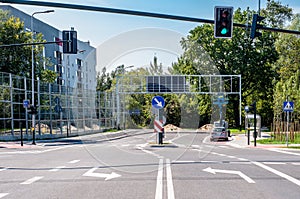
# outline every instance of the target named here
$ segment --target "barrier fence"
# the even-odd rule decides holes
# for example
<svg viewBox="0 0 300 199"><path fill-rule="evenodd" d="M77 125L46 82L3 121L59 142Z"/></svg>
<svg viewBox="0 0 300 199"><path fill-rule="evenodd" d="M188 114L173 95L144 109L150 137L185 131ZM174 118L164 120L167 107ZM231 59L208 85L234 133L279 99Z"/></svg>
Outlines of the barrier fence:
<svg viewBox="0 0 300 199"><path fill-rule="evenodd" d="M83 134L93 133L116 127L116 106L115 93L111 92L98 92L81 88L73 88L61 85L44 83L38 80L35 83L35 103L38 107L36 117L36 122L35 129L37 138L45 138L62 137ZM31 128L32 124L32 115L28 113L28 109L24 108L23 101L28 99L30 105L32 96L31 79L24 77L17 76L7 73L0 73L0 108L0 139L3 140L11 140L20 139L20 132L24 132L24 138L30 139L32 136Z"/></svg>

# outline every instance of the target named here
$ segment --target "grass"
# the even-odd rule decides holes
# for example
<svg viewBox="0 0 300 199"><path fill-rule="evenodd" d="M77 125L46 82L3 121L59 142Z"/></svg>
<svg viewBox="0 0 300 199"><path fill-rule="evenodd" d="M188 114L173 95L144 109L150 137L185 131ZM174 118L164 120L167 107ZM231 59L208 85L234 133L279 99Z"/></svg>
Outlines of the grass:
<svg viewBox="0 0 300 199"><path fill-rule="evenodd" d="M245 134L245 130L241 130L241 132L239 129L231 128L229 129L231 134Z"/></svg>
<svg viewBox="0 0 300 199"><path fill-rule="evenodd" d="M271 138L265 139L257 140L258 143L263 144L286 144L286 137L284 133L283 135L282 133L281 138L282 139L276 138L275 139L273 134ZM300 135L299 133L295 133L295 138L292 142L291 139L288 140L289 144L300 144Z"/></svg>

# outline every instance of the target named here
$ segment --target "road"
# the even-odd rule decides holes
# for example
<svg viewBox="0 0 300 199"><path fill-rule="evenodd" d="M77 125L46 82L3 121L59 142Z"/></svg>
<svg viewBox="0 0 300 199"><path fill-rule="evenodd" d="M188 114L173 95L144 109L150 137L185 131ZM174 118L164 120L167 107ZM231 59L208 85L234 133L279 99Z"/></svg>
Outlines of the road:
<svg viewBox="0 0 300 199"><path fill-rule="evenodd" d="M98 135L86 136L79 140L63 140L52 142L38 143L38 146L30 148L0 148L0 198L10 199L15 198L29 199L36 198L129 198L144 198L155 199L166 198L170 199L175 198L246 198L294 199L299 198L300 192L300 152L273 148L256 148L236 145L233 140L226 142L210 142L207 133L181 132L167 133L164 146L155 145L156 136L152 133L141 134L105 141L100 140Z"/></svg>

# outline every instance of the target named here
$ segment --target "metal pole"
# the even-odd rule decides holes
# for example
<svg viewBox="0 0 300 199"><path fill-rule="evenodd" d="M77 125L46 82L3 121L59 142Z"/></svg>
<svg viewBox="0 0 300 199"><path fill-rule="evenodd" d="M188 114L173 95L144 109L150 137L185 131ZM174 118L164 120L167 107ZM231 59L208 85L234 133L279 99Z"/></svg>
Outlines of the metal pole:
<svg viewBox="0 0 300 199"><path fill-rule="evenodd" d="M286 139L286 145L288 148L288 143L289 135L288 137L289 129L289 113L287 110L287 126Z"/></svg>
<svg viewBox="0 0 300 199"><path fill-rule="evenodd" d="M35 106L34 101L35 101L34 96L34 45L31 45L31 63L32 87L32 104L33 108ZM33 43L34 38L33 23L33 18L35 14L39 14L48 13L54 12L54 10L45 10L47 11L38 12L34 12L31 16L31 42ZM33 140L32 144L36 145L35 140L35 114L32 114L32 132Z"/></svg>

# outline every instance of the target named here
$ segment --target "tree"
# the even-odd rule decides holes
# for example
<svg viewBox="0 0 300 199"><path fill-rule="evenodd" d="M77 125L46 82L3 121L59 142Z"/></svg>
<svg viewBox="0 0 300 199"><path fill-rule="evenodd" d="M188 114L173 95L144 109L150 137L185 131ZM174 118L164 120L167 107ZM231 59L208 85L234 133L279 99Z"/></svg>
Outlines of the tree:
<svg viewBox="0 0 300 199"><path fill-rule="evenodd" d="M0 48L0 71L14 74L22 76L31 77L31 45L25 46L16 46L4 47ZM24 29L24 23L20 19L10 15L8 11L0 10L0 45L14 44L31 43L31 32L26 32ZM40 77L43 70L43 66L45 61L47 62L47 59L44 59L41 52L42 52L43 45L39 45L34 48L35 62L35 73ZM43 37L41 33L36 35L34 42L44 42Z"/></svg>
<svg viewBox="0 0 300 199"><path fill-rule="evenodd" d="M261 37L251 40L249 36L249 32L244 29L235 27L233 33L232 39L216 39L213 35L213 26L205 24L199 26L192 30L188 36L181 41L184 52L177 64L174 65L174 70L182 74L196 74L200 75L202 71L208 71L214 75L214 70L210 71L209 66L217 68L219 74L226 75L236 75L240 74L242 77L242 88L243 104L245 105L254 100L263 102L257 111L260 113L267 113L262 122L269 123L272 121L272 115L273 79L277 78L277 74L273 67L278 58L278 54L274 45L277 38L277 34L266 31L264 31ZM229 96L229 102L227 111L228 117L238 127L239 117L239 104L238 97L234 96ZM242 11L240 8L235 11L234 18L235 22L243 24L247 22L248 11ZM268 19L272 18L271 22L275 24L277 14L264 16ZM289 16L290 12L285 9L282 13L279 9L278 12L285 16ZM276 7L281 8L280 3L272 1L272 5L279 5ZM270 6L262 13L275 13L270 11ZM206 107L200 107L200 110ZM208 107L205 112L208 113ZM279 20L278 24L282 23Z"/></svg>
<svg viewBox="0 0 300 199"><path fill-rule="evenodd" d="M274 112L275 116L279 116L282 112L282 105L289 97L289 101L293 101L297 103L295 103L294 111L294 115L299 115L300 111L300 104L298 103L300 100L300 65L299 67L300 60L299 56L300 52L300 38L294 35L284 34L280 34L278 41L276 43L276 49L279 53L279 58L274 66L278 71L280 78L276 85L274 93ZM296 14L293 19L290 26L287 27L288 29L300 31L300 14Z"/></svg>

